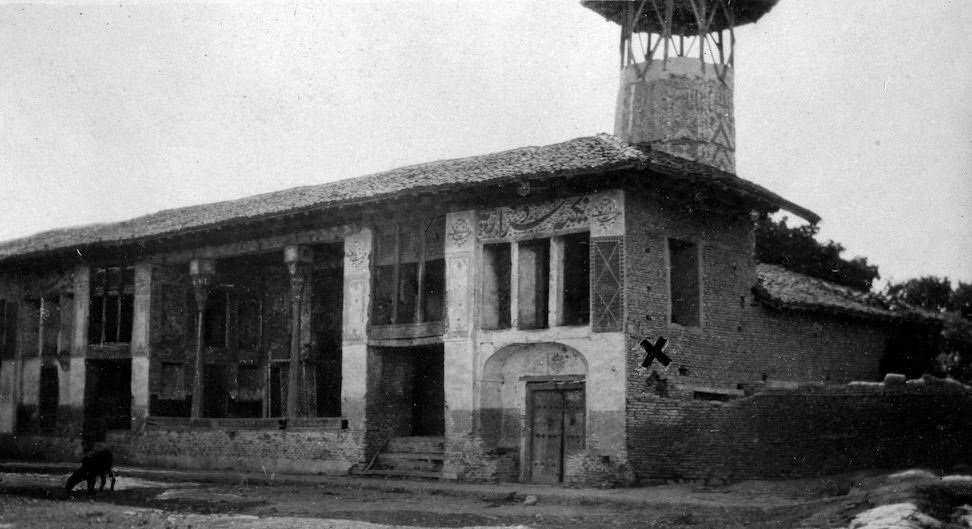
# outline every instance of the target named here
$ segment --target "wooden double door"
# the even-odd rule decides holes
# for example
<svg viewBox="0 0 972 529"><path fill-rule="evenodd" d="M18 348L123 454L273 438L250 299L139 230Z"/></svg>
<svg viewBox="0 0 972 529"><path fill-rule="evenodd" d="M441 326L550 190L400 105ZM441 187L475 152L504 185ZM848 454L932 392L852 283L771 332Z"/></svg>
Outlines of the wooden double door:
<svg viewBox="0 0 972 529"><path fill-rule="evenodd" d="M527 384L527 395L529 430L529 444L527 458L529 482L538 483L558 483L563 481L565 457L570 450L584 449L586 436L586 402L583 382L535 382Z"/></svg>

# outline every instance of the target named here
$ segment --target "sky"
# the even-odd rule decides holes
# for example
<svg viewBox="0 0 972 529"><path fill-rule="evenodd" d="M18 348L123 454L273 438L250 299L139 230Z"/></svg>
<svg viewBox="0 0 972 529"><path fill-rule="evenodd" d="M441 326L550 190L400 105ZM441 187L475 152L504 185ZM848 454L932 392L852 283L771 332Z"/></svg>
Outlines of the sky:
<svg viewBox="0 0 972 529"><path fill-rule="evenodd" d="M68 2L0 3L0 241L55 228L123 220L161 210L238 198L298 186L313 185L412 164L559 142L612 130L618 78L618 28L572 0L464 1L315 1L260 2ZM735 89L737 174L822 215L820 239L842 243L847 258L862 256L878 266L884 281L934 275L972 283L972 50L965 35L972 22L972 1L782 0L763 20L737 30Z"/></svg>

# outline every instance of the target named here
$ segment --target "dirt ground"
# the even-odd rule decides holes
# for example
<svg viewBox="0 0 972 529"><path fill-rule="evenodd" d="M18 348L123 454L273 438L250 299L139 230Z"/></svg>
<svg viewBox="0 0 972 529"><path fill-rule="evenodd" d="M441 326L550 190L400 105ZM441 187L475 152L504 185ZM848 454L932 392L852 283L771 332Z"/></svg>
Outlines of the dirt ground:
<svg viewBox="0 0 972 529"><path fill-rule="evenodd" d="M746 482L718 489L691 485L673 485L649 491L655 498L674 498L645 505L597 503L576 498L567 504L544 501L529 506L517 495L457 495L439 490L425 491L410 486L375 488L345 483L304 486L246 482L232 484L156 481L120 476L115 492L107 491L91 496L79 489L69 494L62 489L66 474L0 473L0 529L27 528L47 529L103 526L186 529L204 527L270 528L283 527L379 528L384 527L526 527L540 529L607 527L616 528L751 528L846 527L856 515L875 504L875 493L882 490L886 501L909 495L900 487L888 489L880 474L784 482ZM847 489L852 483L864 486Z"/></svg>

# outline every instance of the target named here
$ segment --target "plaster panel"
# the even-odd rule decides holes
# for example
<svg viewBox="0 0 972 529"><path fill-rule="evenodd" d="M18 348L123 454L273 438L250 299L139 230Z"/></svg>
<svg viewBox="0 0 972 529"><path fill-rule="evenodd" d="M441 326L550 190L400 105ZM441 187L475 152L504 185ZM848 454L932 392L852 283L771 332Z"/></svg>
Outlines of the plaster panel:
<svg viewBox="0 0 972 529"><path fill-rule="evenodd" d="M345 238L345 251L344 272L345 282L343 328L343 339L345 343L364 343L366 339L366 332L368 321L368 312L370 305L370 266L372 251L372 230L364 228Z"/></svg>
<svg viewBox="0 0 972 529"><path fill-rule="evenodd" d="M474 260L476 233L476 215L473 210L446 214L446 238L445 242L447 310L448 335L452 337L467 336L473 326Z"/></svg>
<svg viewBox="0 0 972 529"><path fill-rule="evenodd" d="M460 412L469 412L473 410L474 406L475 371L473 359L473 344L466 340L444 341L444 381L445 403L446 409L453 413ZM447 423L447 430L452 432L456 431ZM460 428L464 431L469 431L465 428Z"/></svg>
<svg viewBox="0 0 972 529"><path fill-rule="evenodd" d="M349 428L354 429L365 429L365 422L367 380L367 345L363 343L358 344L344 343L342 350L342 415L349 418Z"/></svg>
<svg viewBox="0 0 972 529"><path fill-rule="evenodd" d="M39 395L41 358L26 358L22 360L21 369L21 377L20 404L35 405L39 404Z"/></svg>
<svg viewBox="0 0 972 529"><path fill-rule="evenodd" d="M135 266L134 318L131 345L132 356L145 356L149 355L150 331L151 301L152 269L151 264L142 263Z"/></svg>
<svg viewBox="0 0 972 529"><path fill-rule="evenodd" d="M132 414L136 419L136 424L140 425L148 414L150 394L149 378L150 374L151 294L152 272L150 264L138 264L135 269L134 317L131 348L132 358L131 376Z"/></svg>
<svg viewBox="0 0 972 529"><path fill-rule="evenodd" d="M624 193L618 189L590 196L590 237L620 236L624 235Z"/></svg>
<svg viewBox="0 0 972 529"><path fill-rule="evenodd" d="M149 386L150 360L148 356L133 356L131 363L131 382L132 404L133 408L140 407L147 409L149 402Z"/></svg>
<svg viewBox="0 0 972 529"><path fill-rule="evenodd" d="M447 253L446 259L447 273L446 282L447 302L448 336L464 336L468 334L472 325L471 303L472 295L472 252L456 253Z"/></svg>
<svg viewBox="0 0 972 529"><path fill-rule="evenodd" d="M69 372L70 384L66 405L78 408L82 408L84 404L86 365L86 359L82 356L72 356L70 360L70 368Z"/></svg>
<svg viewBox="0 0 972 529"><path fill-rule="evenodd" d="M78 268L74 276L74 337L72 341L72 356L78 356L82 357L86 354L88 345L88 320L90 297L90 267L83 265ZM81 392L83 396L83 374L82 377L82 387Z"/></svg>
<svg viewBox="0 0 972 529"><path fill-rule="evenodd" d="M58 375L58 402L59 406L63 405L68 402L70 395L70 362L63 363L55 363Z"/></svg>

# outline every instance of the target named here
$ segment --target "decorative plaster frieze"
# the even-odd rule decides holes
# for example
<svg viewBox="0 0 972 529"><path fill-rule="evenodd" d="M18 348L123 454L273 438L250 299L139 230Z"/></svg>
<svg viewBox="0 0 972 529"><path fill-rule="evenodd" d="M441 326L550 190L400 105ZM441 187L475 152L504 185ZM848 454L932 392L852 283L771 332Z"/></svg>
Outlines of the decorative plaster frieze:
<svg viewBox="0 0 972 529"><path fill-rule="evenodd" d="M473 232L469 220L463 217L455 219L450 225L447 235L452 246L463 248L469 240Z"/></svg>
<svg viewBox="0 0 972 529"><path fill-rule="evenodd" d="M357 272L366 271L370 253L360 241L354 241L347 247L346 256L351 270Z"/></svg>
<svg viewBox="0 0 972 529"><path fill-rule="evenodd" d="M596 236L611 235L622 235L624 227L623 210L623 192L615 190L603 193L579 196L551 201L479 210L478 221L478 238L485 241L517 238L535 234L551 234L587 228Z"/></svg>

